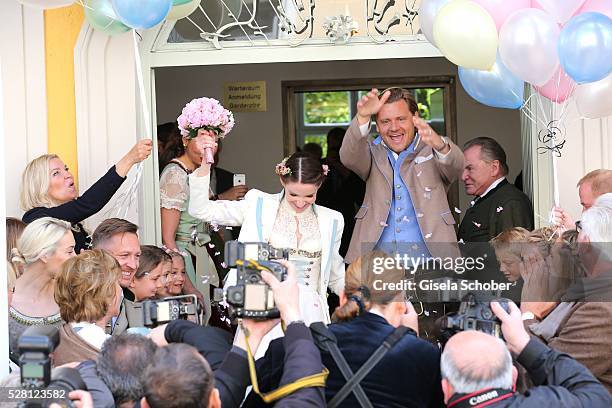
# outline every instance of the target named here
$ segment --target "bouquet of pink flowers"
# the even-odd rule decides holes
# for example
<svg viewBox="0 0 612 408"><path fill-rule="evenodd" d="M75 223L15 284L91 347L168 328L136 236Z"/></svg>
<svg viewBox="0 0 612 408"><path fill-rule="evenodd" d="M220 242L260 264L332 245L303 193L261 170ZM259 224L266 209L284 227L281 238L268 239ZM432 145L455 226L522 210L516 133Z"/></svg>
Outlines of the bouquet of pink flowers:
<svg viewBox="0 0 612 408"><path fill-rule="evenodd" d="M234 118L232 112L224 108L217 99L203 97L194 99L187 104L183 109L181 114L177 119L179 128L182 136L189 138L194 138L198 135L198 130L203 129L214 132L217 138L224 138L232 129L234 125ZM213 152L207 149L206 154L206 159L207 163L214 163Z"/></svg>

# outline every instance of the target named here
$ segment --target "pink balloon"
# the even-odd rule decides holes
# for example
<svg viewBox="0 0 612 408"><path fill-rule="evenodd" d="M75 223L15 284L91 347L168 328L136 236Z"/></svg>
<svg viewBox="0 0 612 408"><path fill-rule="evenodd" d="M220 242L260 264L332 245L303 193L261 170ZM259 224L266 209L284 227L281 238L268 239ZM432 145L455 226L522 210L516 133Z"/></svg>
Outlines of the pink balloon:
<svg viewBox="0 0 612 408"><path fill-rule="evenodd" d="M538 86L535 87L538 93L550 100L559 104L563 102L572 95L577 85L565 72L560 65L557 70L546 84L540 87Z"/></svg>
<svg viewBox="0 0 612 408"><path fill-rule="evenodd" d="M586 1L580 10L576 14L580 14L584 12L598 12L612 18L612 1L608 0L586 0Z"/></svg>
<svg viewBox="0 0 612 408"><path fill-rule="evenodd" d="M586 0L532 0L532 8L541 9L545 11L555 18L557 22L562 24L568 21L571 17L575 15Z"/></svg>
<svg viewBox="0 0 612 408"><path fill-rule="evenodd" d="M498 32L509 16L518 10L531 7L531 0L472 0L476 3L480 5L487 10L495 22Z"/></svg>

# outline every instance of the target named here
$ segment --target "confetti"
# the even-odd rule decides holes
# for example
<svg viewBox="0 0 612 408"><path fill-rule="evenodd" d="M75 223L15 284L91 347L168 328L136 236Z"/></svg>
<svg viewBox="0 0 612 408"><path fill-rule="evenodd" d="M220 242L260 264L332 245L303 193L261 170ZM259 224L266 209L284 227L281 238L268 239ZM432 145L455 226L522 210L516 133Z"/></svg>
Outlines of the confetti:
<svg viewBox="0 0 612 408"><path fill-rule="evenodd" d="M411 249L416 250L419 248L417 244L413 244L411 247Z"/></svg>
<svg viewBox="0 0 612 408"><path fill-rule="evenodd" d="M425 215L423 213L417 213L417 218L421 218Z"/></svg>
<svg viewBox="0 0 612 408"><path fill-rule="evenodd" d="M455 207L454 210L457 214L460 214L462 212L459 208Z"/></svg>
<svg viewBox="0 0 612 408"><path fill-rule="evenodd" d="M425 191L429 192L433 190L429 187L425 187L425 189L424 187Z"/></svg>
<svg viewBox="0 0 612 408"><path fill-rule="evenodd" d="M218 251L214 253L214 256L217 256L221 254L222 253Z"/></svg>
<svg viewBox="0 0 612 408"><path fill-rule="evenodd" d="M431 199L431 192L428 192L428 191L424 193L424 198L427 199Z"/></svg>
<svg viewBox="0 0 612 408"><path fill-rule="evenodd" d="M481 226L481 224L474 221L473 220L473 224L478 228L482 227Z"/></svg>
<svg viewBox="0 0 612 408"><path fill-rule="evenodd" d="M215 244L211 243L208 244L209 248L213 249L211 248L215 248Z"/></svg>
<svg viewBox="0 0 612 408"><path fill-rule="evenodd" d="M385 227L389 225L385 222L380 221L382 222L379 223L381 224L379 225Z"/></svg>
<svg viewBox="0 0 612 408"><path fill-rule="evenodd" d="M422 171L419 171L417 174L417 178L418 176L419 178L422 173Z"/></svg>
<svg viewBox="0 0 612 408"><path fill-rule="evenodd" d="M424 313L425 316L429 316L430 315L429 311L425 310Z"/></svg>
<svg viewBox="0 0 612 408"><path fill-rule="evenodd" d="M402 222L410 222L410 219L406 216L405 216L402 218Z"/></svg>
<svg viewBox="0 0 612 408"><path fill-rule="evenodd" d="M223 261L220 265L224 268L227 268L227 264L224 262Z"/></svg>
<svg viewBox="0 0 612 408"><path fill-rule="evenodd" d="M230 226L226 226L225 229L227 230L231 230L234 228Z"/></svg>
<svg viewBox="0 0 612 408"><path fill-rule="evenodd" d="M471 202L470 200L470 205L473 206L474 206L475 202L473 199Z"/></svg>
<svg viewBox="0 0 612 408"><path fill-rule="evenodd" d="M463 239L461 239L457 242L463 244L465 243Z"/></svg>
<svg viewBox="0 0 612 408"><path fill-rule="evenodd" d="M206 276L202 277L202 284L206 284L209 283L210 279L210 277L209 276Z"/></svg>
<svg viewBox="0 0 612 408"><path fill-rule="evenodd" d="M500 206L496 208L497 213L501 212L502 210L503 212L503 207Z"/></svg>
<svg viewBox="0 0 612 408"><path fill-rule="evenodd" d="M425 239L427 239L431 238L432 234L433 233L429 233L425 235Z"/></svg>

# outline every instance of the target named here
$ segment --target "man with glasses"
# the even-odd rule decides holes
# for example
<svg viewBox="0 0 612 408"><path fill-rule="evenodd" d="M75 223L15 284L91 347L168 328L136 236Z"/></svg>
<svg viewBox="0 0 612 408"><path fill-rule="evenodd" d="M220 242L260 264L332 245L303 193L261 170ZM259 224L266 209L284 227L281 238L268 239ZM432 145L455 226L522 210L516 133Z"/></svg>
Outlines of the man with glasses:
<svg viewBox="0 0 612 408"><path fill-rule="evenodd" d="M431 257L455 257L459 254L454 226L455 222L446 197L449 185L460 177L465 159L460 148L447 138L439 136L418 114L418 105L410 92L400 88L390 88L380 93L375 88L362 97L357 105L357 114L347 131L340 150L340 157L343 164L366 182L366 192L363 204L356 215L356 223L345 262L351 263L362 254L377 248L398 254L416 253L425 259ZM372 140L368 137L371 120L375 120L380 135Z"/></svg>

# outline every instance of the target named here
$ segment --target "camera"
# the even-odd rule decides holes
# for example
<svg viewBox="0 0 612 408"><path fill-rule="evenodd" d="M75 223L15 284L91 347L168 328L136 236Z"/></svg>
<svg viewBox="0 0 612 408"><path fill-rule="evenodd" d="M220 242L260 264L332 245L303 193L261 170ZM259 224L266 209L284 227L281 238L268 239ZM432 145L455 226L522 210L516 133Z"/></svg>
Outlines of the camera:
<svg viewBox="0 0 612 408"><path fill-rule="evenodd" d="M126 314L130 327L147 327L151 328L174 320L183 319L190 320L200 325L201 319L201 308L195 295L182 295L180 296L168 297L160 299L132 303L126 310Z"/></svg>
<svg viewBox="0 0 612 408"><path fill-rule="evenodd" d="M231 315L238 318L266 319L277 318L280 314L274 303L273 294L270 288L261 278L261 271L265 270L270 272L280 281L286 280L287 270L283 265L272 261L280 259L288 260L288 251L284 249L277 249L265 243L253 242L242 243L237 241L228 241L225 245L225 263L231 267L236 267L237 273L237 280L236 285L229 287L225 290L215 288L214 301L225 301L230 305Z"/></svg>
<svg viewBox="0 0 612 408"><path fill-rule="evenodd" d="M477 301L475 294L469 293L462 300L458 312L449 314L443 317L440 322L441 330L448 338L460 331L469 330L477 330L494 336L498 338L503 339L501 328L501 322L495 315L490 307L489 302L485 302ZM510 313L508 299L502 298L497 300L506 312Z"/></svg>
<svg viewBox="0 0 612 408"><path fill-rule="evenodd" d="M65 367L54 369L52 374L50 355L59 343L59 331L56 327L47 325L31 326L23 332L18 341L18 348L20 355L19 361L21 376L21 387L32 390L34 395L38 397L30 399L19 404L19 406L29 408L46 407L55 402L59 402L63 406L74 406L68 398L68 393L75 390L88 390L77 369Z"/></svg>

